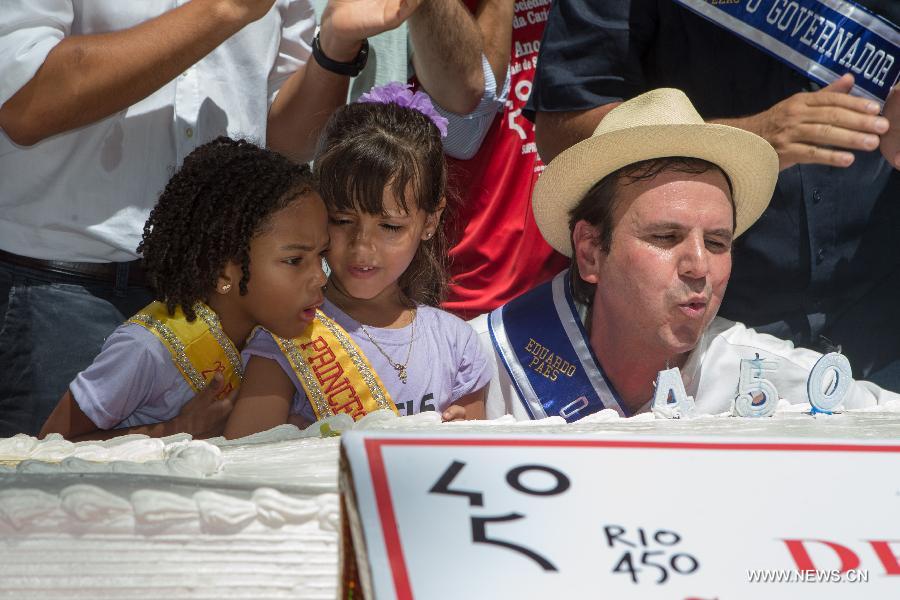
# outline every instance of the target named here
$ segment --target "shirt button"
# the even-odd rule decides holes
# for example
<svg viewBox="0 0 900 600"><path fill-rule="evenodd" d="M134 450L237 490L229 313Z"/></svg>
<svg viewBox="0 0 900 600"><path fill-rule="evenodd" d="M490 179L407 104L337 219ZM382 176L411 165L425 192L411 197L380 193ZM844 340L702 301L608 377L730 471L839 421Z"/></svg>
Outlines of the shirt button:
<svg viewBox="0 0 900 600"><path fill-rule="evenodd" d="M824 260L825 254L825 250L820 248L816 254L816 262L817 264L821 264Z"/></svg>
<svg viewBox="0 0 900 600"><path fill-rule="evenodd" d="M812 194L813 202L814 204L818 204L821 200L821 194L819 190L818 189L814 189Z"/></svg>
<svg viewBox="0 0 900 600"><path fill-rule="evenodd" d="M191 127L187 127L185 131L185 134L187 138L192 138L192 137L194 133L193 129Z"/></svg>

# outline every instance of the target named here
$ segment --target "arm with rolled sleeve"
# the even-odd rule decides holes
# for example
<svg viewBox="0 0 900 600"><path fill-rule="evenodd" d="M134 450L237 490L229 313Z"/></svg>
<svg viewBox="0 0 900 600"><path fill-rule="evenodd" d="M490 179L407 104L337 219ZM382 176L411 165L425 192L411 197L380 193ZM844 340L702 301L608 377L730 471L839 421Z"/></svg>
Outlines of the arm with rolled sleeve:
<svg viewBox="0 0 900 600"><path fill-rule="evenodd" d="M508 67L503 89L498 92L492 69L487 57L483 56L482 61L485 85L483 95L477 107L471 113L460 115L446 110L439 104L435 103L435 109L448 120L447 136L443 140L444 152L454 158L466 160L475 156L495 119L498 112L502 110L509 94L509 78Z"/></svg>
<svg viewBox="0 0 900 600"><path fill-rule="evenodd" d="M33 145L48 137L90 124L122 110L147 97L198 61L247 24L262 17L272 5L272 0L194 0L161 14L151 14L146 21L122 30L82 35L70 35L74 12L72 0L5 0L3 8L3 24L0 45L0 126L13 141L21 145Z"/></svg>
<svg viewBox="0 0 900 600"><path fill-rule="evenodd" d="M502 0L483 0L473 16L459 0L438 0L427 5L410 20L410 33L414 52L413 63L417 78L434 101L437 110L448 119L448 134L444 141L444 148L449 156L466 160L476 154L498 112L503 108L509 89L509 64L513 10L514 3Z"/></svg>
<svg viewBox="0 0 900 600"><path fill-rule="evenodd" d="M624 98L632 97L643 83L639 60L641 36L630 34L629 15L632 3L628 0L606 0L599 2L588 0L559 0L553 3L545 30L535 73L533 89L525 115L534 112L536 146L543 161L547 164L560 152L591 135L602 118Z"/></svg>
<svg viewBox="0 0 900 600"><path fill-rule="evenodd" d="M475 109L483 94L484 78L481 63L483 48L482 35L474 18L460 0L430 0L409 20L409 29L412 52L412 64L418 80L435 102L451 112L465 115Z"/></svg>

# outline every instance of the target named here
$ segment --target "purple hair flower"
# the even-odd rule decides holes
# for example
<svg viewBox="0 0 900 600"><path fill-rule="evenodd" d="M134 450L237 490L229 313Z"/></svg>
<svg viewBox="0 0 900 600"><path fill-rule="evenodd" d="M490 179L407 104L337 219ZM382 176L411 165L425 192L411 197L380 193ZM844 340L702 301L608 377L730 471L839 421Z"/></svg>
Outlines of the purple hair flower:
<svg viewBox="0 0 900 600"><path fill-rule="evenodd" d="M423 114L431 120L439 130L442 137L446 137L447 133L448 120L436 111L430 98L425 92L419 91L413 92L410 84L398 82L391 82L384 85L374 87L368 92L361 95L357 101L386 104L393 103L399 106L414 109Z"/></svg>

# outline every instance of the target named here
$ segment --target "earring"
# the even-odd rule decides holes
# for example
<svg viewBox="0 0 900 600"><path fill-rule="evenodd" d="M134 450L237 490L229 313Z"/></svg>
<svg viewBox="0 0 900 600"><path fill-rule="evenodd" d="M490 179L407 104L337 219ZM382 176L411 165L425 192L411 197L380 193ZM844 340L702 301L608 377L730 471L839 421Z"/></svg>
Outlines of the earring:
<svg viewBox="0 0 900 600"><path fill-rule="evenodd" d="M226 283L228 284L224 284L221 288L220 293L225 294L229 292L232 286L231 283Z"/></svg>
<svg viewBox="0 0 900 600"><path fill-rule="evenodd" d="M434 234L434 232L428 232L425 237L426 241L427 240L431 239Z"/></svg>

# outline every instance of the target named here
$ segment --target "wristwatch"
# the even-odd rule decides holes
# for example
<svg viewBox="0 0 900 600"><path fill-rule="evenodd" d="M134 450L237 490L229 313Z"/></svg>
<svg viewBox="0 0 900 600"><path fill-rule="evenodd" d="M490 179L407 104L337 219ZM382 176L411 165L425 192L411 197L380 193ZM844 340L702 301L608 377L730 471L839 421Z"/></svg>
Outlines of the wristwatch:
<svg viewBox="0 0 900 600"><path fill-rule="evenodd" d="M321 67L326 70L340 75L344 75L354 77L358 75L366 65L369 51L368 40L363 40L362 45L357 55L353 61L349 62L342 62L336 61L328 57L322 50L320 43L319 31L317 31L313 39L312 46L312 56Z"/></svg>

